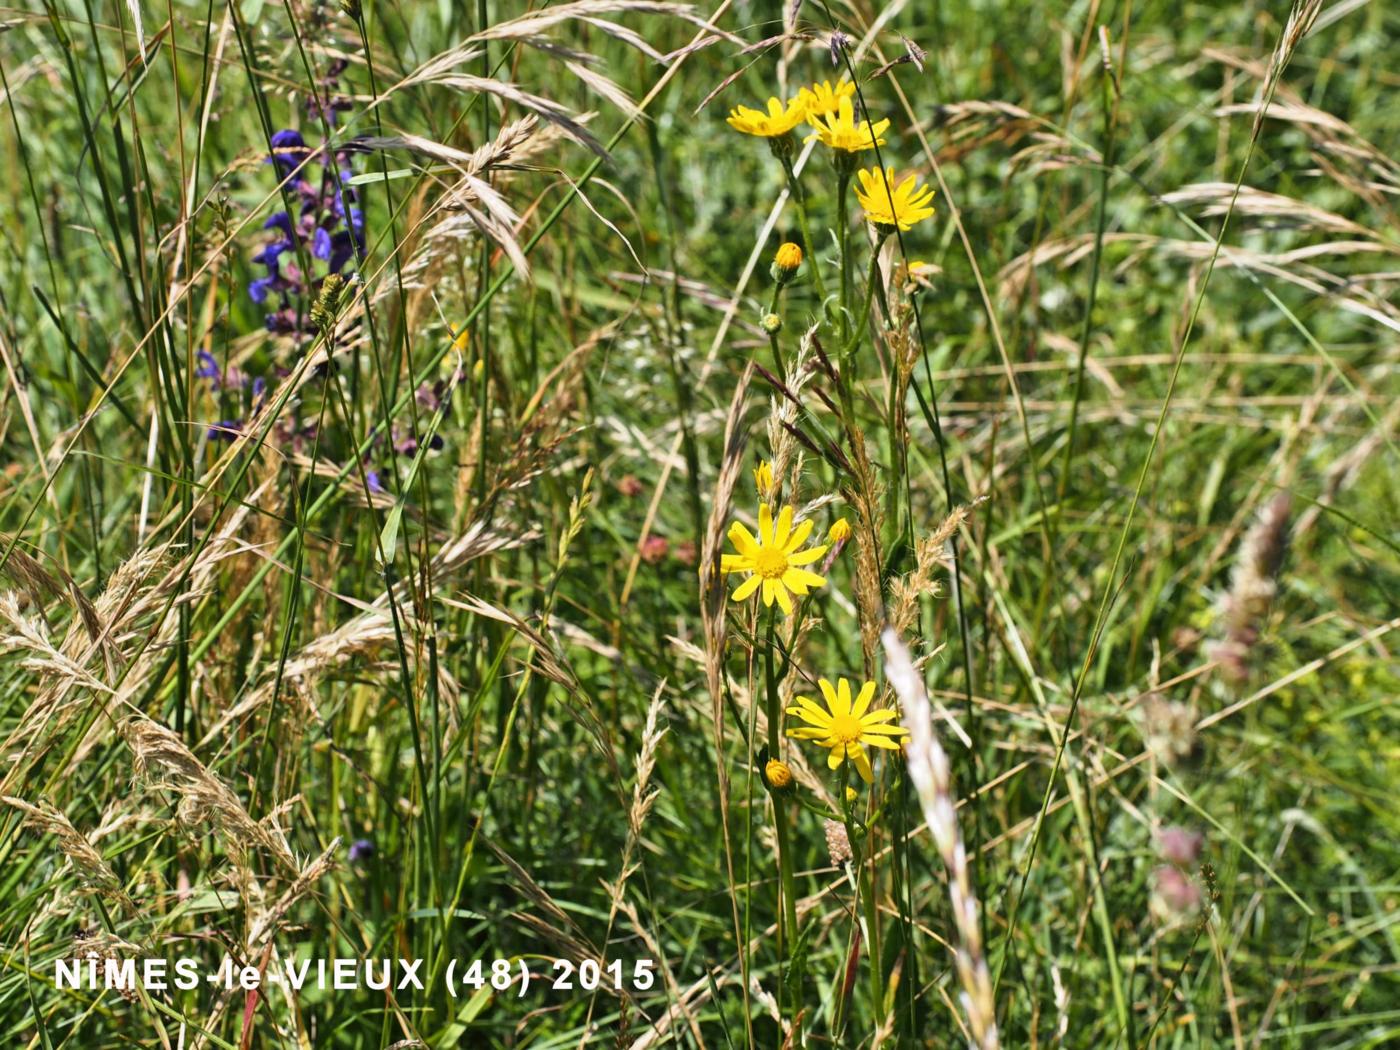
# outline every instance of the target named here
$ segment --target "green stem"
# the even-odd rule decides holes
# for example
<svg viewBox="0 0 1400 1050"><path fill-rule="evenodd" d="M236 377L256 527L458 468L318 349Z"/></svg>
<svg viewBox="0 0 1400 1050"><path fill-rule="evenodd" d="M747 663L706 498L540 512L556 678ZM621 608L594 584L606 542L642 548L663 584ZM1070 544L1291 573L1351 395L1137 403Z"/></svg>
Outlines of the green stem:
<svg viewBox="0 0 1400 1050"><path fill-rule="evenodd" d="M778 337L778 333L772 331L769 335L770 345L779 380L786 384L787 380L787 372ZM769 315L777 316L783 286L782 282L775 282L769 309Z"/></svg>
<svg viewBox="0 0 1400 1050"><path fill-rule="evenodd" d="M826 296L825 288L817 258L817 246L813 239L810 231L805 192L793 168L790 157L779 155L787 177L807 255L814 285L820 303L819 314L824 313Z"/></svg>
<svg viewBox="0 0 1400 1050"><path fill-rule="evenodd" d="M863 840L856 833L851 804L847 797L847 788L849 780L849 763L842 763L838 795L848 839L852 850L852 863L855 867L857 891L866 929L866 953L870 964L872 1011L877 1020L883 1016L884 994L878 919L873 887L873 862L866 866L865 855L874 851L867 849L872 821L866 825L866 836Z"/></svg>
<svg viewBox="0 0 1400 1050"><path fill-rule="evenodd" d="M802 1046L799 1017L802 1006L802 981L799 967L791 967L794 945L797 935L796 895L786 802L779 794L771 793L776 831L782 902L778 927L778 940L780 960L779 1003L783 999L782 966L789 965L789 999L792 1005L793 1029L793 1046ZM774 658L776 609L770 606L769 610L765 656L765 682L766 686L768 751L771 758L779 758L781 713L778 680Z"/></svg>
<svg viewBox="0 0 1400 1050"><path fill-rule="evenodd" d="M843 347L838 360L844 370L846 363L859 344L870 319L875 290L880 279L879 262L879 253L884 237L880 235L873 249L866 291L861 316L850 337Z"/></svg>
<svg viewBox="0 0 1400 1050"><path fill-rule="evenodd" d="M840 263L840 303L841 315L840 332L843 343L850 338L850 263L849 226L846 201L849 182L849 175L843 167L838 174L837 213L837 223Z"/></svg>

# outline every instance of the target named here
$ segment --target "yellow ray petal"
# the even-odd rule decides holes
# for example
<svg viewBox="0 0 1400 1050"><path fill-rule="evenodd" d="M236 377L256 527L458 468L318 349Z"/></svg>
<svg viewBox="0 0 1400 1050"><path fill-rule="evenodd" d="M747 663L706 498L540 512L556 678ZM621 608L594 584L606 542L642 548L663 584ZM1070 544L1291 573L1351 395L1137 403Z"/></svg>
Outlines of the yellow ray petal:
<svg viewBox="0 0 1400 1050"><path fill-rule="evenodd" d="M908 730L901 726L887 725L862 724L862 736L903 736L908 735Z"/></svg>
<svg viewBox="0 0 1400 1050"><path fill-rule="evenodd" d="M799 593L805 594L809 588L822 586L826 582L824 577L806 570L797 568L791 568L781 577L784 585Z"/></svg>
<svg viewBox="0 0 1400 1050"><path fill-rule="evenodd" d="M780 512L777 521L772 540L772 545L781 548L785 548L791 529L793 510L791 506L784 506Z"/></svg>
<svg viewBox="0 0 1400 1050"><path fill-rule="evenodd" d="M877 736L863 735L860 742L864 745L890 750L900 750L900 744L883 736Z"/></svg>
<svg viewBox="0 0 1400 1050"><path fill-rule="evenodd" d="M866 682L862 686L854 704L852 713L857 719L861 719L868 710L875 694L875 682Z"/></svg>
<svg viewBox="0 0 1400 1050"><path fill-rule="evenodd" d="M814 523L812 519L806 519L801 522L782 540L776 541L783 544L785 554L790 554L803 544L811 533Z"/></svg>
<svg viewBox="0 0 1400 1050"><path fill-rule="evenodd" d="M754 537L741 522L736 521L730 527L728 534L730 541L741 554L747 557L751 557L758 551L758 545Z"/></svg>
<svg viewBox="0 0 1400 1050"><path fill-rule="evenodd" d="M870 761L868 756L861 744L849 744L848 753L860 776L868 785L873 779Z"/></svg>
<svg viewBox="0 0 1400 1050"><path fill-rule="evenodd" d="M742 601L748 599L758 588L763 581L761 576L753 575L736 589L732 596L734 601Z"/></svg>

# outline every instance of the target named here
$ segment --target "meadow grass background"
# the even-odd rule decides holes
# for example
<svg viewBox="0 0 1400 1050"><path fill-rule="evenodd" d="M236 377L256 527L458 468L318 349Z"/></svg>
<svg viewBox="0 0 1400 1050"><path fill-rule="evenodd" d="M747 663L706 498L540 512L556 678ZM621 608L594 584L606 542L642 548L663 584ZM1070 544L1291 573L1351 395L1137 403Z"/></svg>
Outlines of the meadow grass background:
<svg viewBox="0 0 1400 1050"><path fill-rule="evenodd" d="M751 469L773 454L767 337L771 252L799 231L769 150L725 126L727 109L834 76L831 34L842 32L871 116L892 118L886 157L939 188L936 218L903 235L907 255L927 262L905 434L889 435L887 348L874 337L861 349L859 409L879 483L900 493L881 559L886 584L915 568L907 544L969 506L955 543L962 616L947 556L905 636L931 692L973 741L934 720L951 764L1003 1046L1378 1047L1400 1042L1396 445L1400 256L1400 11L1385 3L731 3L684 12L657 4L365 3L358 19L331 3L140 3L140 31L126 3L35 2L0 11L0 227L0 528L4 531L0 794L0 1038L11 1047L781 1046L793 1013L776 1002L778 889L770 808L744 738L763 622L734 604L715 697L697 577L711 522L754 517ZM811 1046L956 1046L966 1042L944 868L897 762L879 780L882 958L853 947L851 884L830 861L817 814L789 808L807 968L802 1038ZM424 957L424 975L457 958L658 960L650 990L423 992L102 995L54 989L54 960L92 951L118 957ZM367 243L330 338L271 334L248 291L279 195L269 136L291 126L309 142L377 139L351 155ZM795 680L865 672L853 544L803 611L818 621L794 653ZM787 476L824 528L848 507L849 476L809 453ZM831 179L819 153L804 172L817 229L807 253L833 258ZM1161 832L1173 825L1203 834L1199 855L1164 877ZM820 312L803 279L782 307L790 344ZM514 144L498 137L533 106L546 115ZM799 792L830 782L810 749ZM201 351L247 380L211 382ZM342 99L333 128L306 100Z"/></svg>

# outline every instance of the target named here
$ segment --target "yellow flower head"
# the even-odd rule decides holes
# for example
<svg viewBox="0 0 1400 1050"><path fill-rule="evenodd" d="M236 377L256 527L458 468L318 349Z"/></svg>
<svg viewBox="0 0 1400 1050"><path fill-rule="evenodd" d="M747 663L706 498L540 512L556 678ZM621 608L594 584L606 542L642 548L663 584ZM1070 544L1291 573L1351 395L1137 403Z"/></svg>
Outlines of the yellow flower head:
<svg viewBox="0 0 1400 1050"><path fill-rule="evenodd" d="M774 476L771 462L764 460L753 471L756 489L761 500L766 499L774 488Z"/></svg>
<svg viewBox="0 0 1400 1050"><path fill-rule="evenodd" d="M872 123L867 120L855 121L852 100L848 97L840 100L836 111L821 117L813 117L810 122L815 131L809 138L816 137L825 145L837 151L852 153L871 149L886 142L882 136L891 123L888 119Z"/></svg>
<svg viewBox="0 0 1400 1050"><path fill-rule="evenodd" d="M856 191L857 198L869 221L879 226L897 227L906 232L912 225L933 215L934 210L930 203L933 197L933 189L917 185L916 177L911 174L896 185L893 168L871 168L857 171L859 186Z"/></svg>
<svg viewBox="0 0 1400 1050"><path fill-rule="evenodd" d="M775 523L769 504L762 503L759 510L759 533L757 538L739 521L731 525L728 535L738 554L724 555L721 565L723 573L742 572L751 574L731 595L736 602L745 600L761 589L763 603L770 608L775 600L786 615L793 610L791 595L806 596L811 588L826 585L824 577L801 567L819 560L827 549L826 545L799 550L812 531L813 521L808 519L793 527L793 507L783 507Z"/></svg>
<svg viewBox="0 0 1400 1050"><path fill-rule="evenodd" d="M801 719L806 725L788 730L788 737L812 741L829 750L828 767L835 771L848 757L865 783L872 782L872 770L866 747L871 746L891 750L900 750L899 738L907 735L907 730L893 721L899 716L894 709L869 710L876 691L875 682L864 682L853 703L849 681L841 677L835 687L824 678L818 683L827 705L826 710L806 697L796 697L797 705L787 708L787 713Z"/></svg>
<svg viewBox="0 0 1400 1050"><path fill-rule="evenodd" d="M802 249L790 241L784 241L773 254L773 280L782 281L789 281L802 265Z"/></svg>
<svg viewBox="0 0 1400 1050"><path fill-rule="evenodd" d="M776 758L770 758L765 765L763 772L764 781L769 788L776 792L784 792L792 786L794 778L791 768L787 764Z"/></svg>
<svg viewBox="0 0 1400 1050"><path fill-rule="evenodd" d="M842 517L832 524L828 533L828 541L833 544L843 542L849 539L852 533L852 529L847 519Z"/></svg>
<svg viewBox="0 0 1400 1050"><path fill-rule="evenodd" d="M768 138L786 135L806 119L806 103L800 94L785 104L774 96L768 100L766 113L744 106L735 106L727 119L728 125L743 133Z"/></svg>
<svg viewBox="0 0 1400 1050"><path fill-rule="evenodd" d="M848 803L855 803L858 799L859 795L854 787L848 786L845 792L845 798Z"/></svg>
<svg viewBox="0 0 1400 1050"><path fill-rule="evenodd" d="M808 121L817 116L823 116L836 112L842 100L853 98L857 85L843 77L834 88L829 81L823 81L801 89L799 95L805 102Z"/></svg>

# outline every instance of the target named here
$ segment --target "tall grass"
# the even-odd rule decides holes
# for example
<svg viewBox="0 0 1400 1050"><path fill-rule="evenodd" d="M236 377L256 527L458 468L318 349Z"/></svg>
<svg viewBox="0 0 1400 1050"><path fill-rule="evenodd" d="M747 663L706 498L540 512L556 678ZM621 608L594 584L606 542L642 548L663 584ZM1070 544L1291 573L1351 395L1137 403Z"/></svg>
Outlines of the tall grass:
<svg viewBox="0 0 1400 1050"><path fill-rule="evenodd" d="M0 202L0 682L0 1033L14 1047L310 1047L1380 1047L1400 1040L1396 789L1397 399L1400 149L1391 101L1400 17L1384 4L997 4L668 2L100 4L45 0L0 14L0 143L11 190ZM187 959L233 980L106 992L57 986L57 963ZM346 989L239 981L330 958L419 960L418 982ZM876 133L851 156L803 90L826 81ZM881 221L878 168L931 190L933 214ZM785 135L734 110L800 102ZM774 542L797 576L769 573Z"/></svg>

